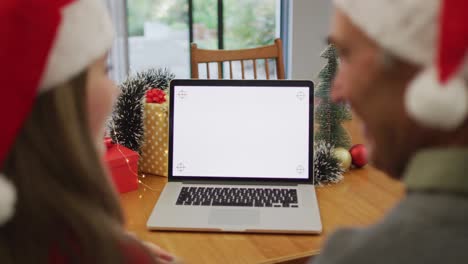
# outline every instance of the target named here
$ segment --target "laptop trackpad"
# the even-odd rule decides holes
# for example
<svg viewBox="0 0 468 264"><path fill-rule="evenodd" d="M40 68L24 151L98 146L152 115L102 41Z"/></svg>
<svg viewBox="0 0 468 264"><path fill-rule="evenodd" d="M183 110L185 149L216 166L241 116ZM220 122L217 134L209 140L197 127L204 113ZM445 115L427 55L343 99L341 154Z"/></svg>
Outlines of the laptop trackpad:
<svg viewBox="0 0 468 264"><path fill-rule="evenodd" d="M260 214L259 210L254 210L232 209L211 209L209 217L209 221L208 219L209 224L218 225L258 225L260 221Z"/></svg>

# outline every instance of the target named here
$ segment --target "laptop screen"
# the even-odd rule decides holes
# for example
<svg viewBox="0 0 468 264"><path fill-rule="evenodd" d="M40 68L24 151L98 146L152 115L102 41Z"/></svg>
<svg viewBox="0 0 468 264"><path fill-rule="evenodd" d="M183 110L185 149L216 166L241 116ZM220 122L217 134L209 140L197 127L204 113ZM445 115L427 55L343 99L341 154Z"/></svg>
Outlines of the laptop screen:
<svg viewBox="0 0 468 264"><path fill-rule="evenodd" d="M187 178L274 179L309 179L309 171L311 108L312 83L303 81L219 81L182 80L171 83L171 95L169 170L170 177Z"/></svg>

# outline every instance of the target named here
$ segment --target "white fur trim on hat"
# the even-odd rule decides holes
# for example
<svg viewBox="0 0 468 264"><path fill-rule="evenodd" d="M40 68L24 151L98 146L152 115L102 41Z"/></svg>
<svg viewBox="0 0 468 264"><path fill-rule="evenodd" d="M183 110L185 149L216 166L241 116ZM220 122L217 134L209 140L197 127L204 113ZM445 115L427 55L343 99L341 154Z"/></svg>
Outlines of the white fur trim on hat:
<svg viewBox="0 0 468 264"><path fill-rule="evenodd" d="M422 66L423 70L411 83L406 91L405 100L406 109L412 118L425 126L446 130L452 130L461 125L468 115L468 91L464 80L468 75L468 64L463 64L458 73L453 75L452 79L443 85L439 81L437 73L434 67L437 55L437 39L439 27L440 0L334 0L336 7L348 16L352 22L386 51L406 61Z"/></svg>
<svg viewBox="0 0 468 264"><path fill-rule="evenodd" d="M433 66L420 73L410 84L406 91L405 102L406 108L410 116L424 125L435 128L439 128L445 130L453 130L462 124L467 117L468 111L468 90L463 79L459 77L450 79L445 85L441 85L437 78L437 72Z"/></svg>
<svg viewBox="0 0 468 264"><path fill-rule="evenodd" d="M4 225L5 223L9 221L14 214L15 209L16 197L16 190L14 186L5 176L0 173L0 226Z"/></svg>
<svg viewBox="0 0 468 264"><path fill-rule="evenodd" d="M382 47L394 55L419 65L425 65L432 64L434 60L436 52L435 46L436 44L437 28L440 0L334 0L336 7L350 18L352 22L377 43Z"/></svg>
<svg viewBox="0 0 468 264"><path fill-rule="evenodd" d="M62 10L62 21L54 44L49 57L46 69L43 76L40 86L42 92L46 91L53 86L64 82L78 74L85 69L93 62L106 53L111 47L113 40L113 27L105 5L102 0L76 0Z"/></svg>

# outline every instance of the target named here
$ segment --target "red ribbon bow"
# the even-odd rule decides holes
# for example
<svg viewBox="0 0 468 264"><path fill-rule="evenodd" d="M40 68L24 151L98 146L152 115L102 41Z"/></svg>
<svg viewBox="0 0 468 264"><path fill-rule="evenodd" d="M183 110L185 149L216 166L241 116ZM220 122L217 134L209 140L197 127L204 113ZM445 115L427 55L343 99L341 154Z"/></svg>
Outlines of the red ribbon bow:
<svg viewBox="0 0 468 264"><path fill-rule="evenodd" d="M153 88L153 89L148 90L146 94L146 102L149 103L156 103L161 104L165 102L166 102L165 92L157 88Z"/></svg>

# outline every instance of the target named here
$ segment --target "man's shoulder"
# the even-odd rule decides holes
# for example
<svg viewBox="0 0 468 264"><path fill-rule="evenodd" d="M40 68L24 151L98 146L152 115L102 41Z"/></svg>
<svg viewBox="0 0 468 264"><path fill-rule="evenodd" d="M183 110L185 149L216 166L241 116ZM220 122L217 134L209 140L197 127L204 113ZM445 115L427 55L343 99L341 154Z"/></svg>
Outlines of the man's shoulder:
<svg viewBox="0 0 468 264"><path fill-rule="evenodd" d="M357 263L361 264L370 263L450 263L450 259L455 260L455 256L468 258L468 252L464 249L468 241L468 224L465 219L468 219L468 197L452 195L421 193L411 193L379 223L368 228L354 229L343 229L336 232L329 237L322 253L314 263L320 264L343 263L350 264Z"/></svg>

